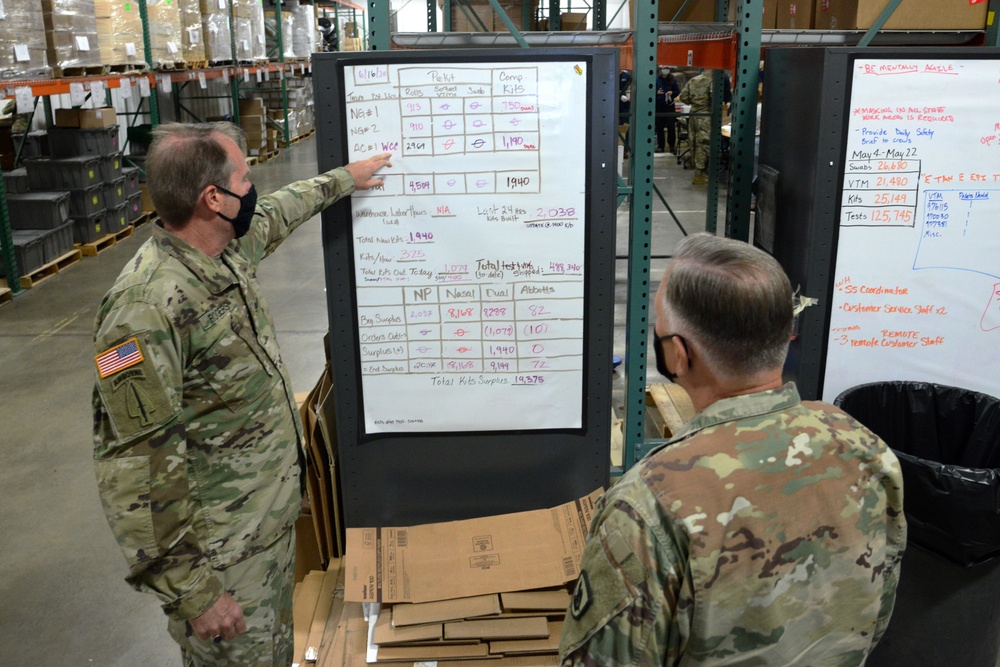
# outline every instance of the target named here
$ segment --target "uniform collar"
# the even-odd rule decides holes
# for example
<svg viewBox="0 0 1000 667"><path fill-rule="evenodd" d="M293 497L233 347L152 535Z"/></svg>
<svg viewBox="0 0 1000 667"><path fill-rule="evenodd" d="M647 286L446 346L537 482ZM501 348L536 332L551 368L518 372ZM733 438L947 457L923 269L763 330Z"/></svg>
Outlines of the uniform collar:
<svg viewBox="0 0 1000 667"><path fill-rule="evenodd" d="M228 246L219 258L210 257L175 235L162 228L159 224L154 224L152 231L153 237L156 244L161 250L174 258L190 270L205 287L213 294L219 294L236 282L232 273L223 261L223 257L231 251Z"/></svg>
<svg viewBox="0 0 1000 667"><path fill-rule="evenodd" d="M720 400L707 407L686 423L674 437L663 445L651 451L651 453L669 445L688 438L702 430L728 422L767 414L788 409L800 403L801 399L794 382L787 382L779 388Z"/></svg>

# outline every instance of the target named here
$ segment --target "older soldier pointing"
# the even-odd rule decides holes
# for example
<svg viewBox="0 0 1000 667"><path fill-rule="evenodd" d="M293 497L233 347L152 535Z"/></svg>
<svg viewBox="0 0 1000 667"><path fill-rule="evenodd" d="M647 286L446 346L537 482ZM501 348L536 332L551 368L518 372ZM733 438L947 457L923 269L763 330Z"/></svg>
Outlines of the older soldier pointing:
<svg viewBox="0 0 1000 667"><path fill-rule="evenodd" d="M688 391L697 413L674 438L633 466L599 503L582 560L582 571L563 630L561 652L563 666L687 665L860 666L882 635L893 608L905 535L901 475L898 461L882 440L841 410L820 402L801 402L794 383L782 383L782 370L792 328L792 292L787 278L776 260L745 243L702 234L685 238L679 245L656 295L656 369Z"/></svg>
<svg viewBox="0 0 1000 667"><path fill-rule="evenodd" d="M352 191L376 186L375 172L391 163L386 153L287 186L258 200L245 159L245 139L232 123L159 126L147 158L148 190L161 220L101 302L95 328L94 455L100 494L109 523L129 564L128 582L138 590L156 595L168 616L168 630L180 646L185 665L288 665L292 659L291 595L293 590L294 524L300 510L304 458L298 412L268 310L256 278L256 267L297 227Z"/></svg>

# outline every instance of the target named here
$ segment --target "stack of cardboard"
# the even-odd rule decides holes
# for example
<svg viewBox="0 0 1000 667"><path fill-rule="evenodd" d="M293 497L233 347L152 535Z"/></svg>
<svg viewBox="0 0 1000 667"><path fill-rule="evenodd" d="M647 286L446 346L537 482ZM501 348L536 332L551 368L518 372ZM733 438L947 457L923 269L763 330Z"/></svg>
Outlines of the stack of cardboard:
<svg viewBox="0 0 1000 667"><path fill-rule="evenodd" d="M146 65L144 46L142 36L142 23L139 9L137 5L127 0L95 0L95 8L99 49L102 63L116 66L129 65L142 68Z"/></svg>
<svg viewBox="0 0 1000 667"><path fill-rule="evenodd" d="M321 625L327 630L318 643L305 647L320 665L343 666L377 664L461 661L463 667L472 667L482 660L495 667L540 667L556 664L563 619L570 601L569 587L579 575L580 560L595 502L602 492L598 490L583 498L554 508L420 526L347 529L347 551L343 563L343 604L339 618L312 619L312 628Z"/></svg>
<svg viewBox="0 0 1000 667"><path fill-rule="evenodd" d="M220 10L219 3L211 0L200 0L200 8L203 20L203 36L205 44L206 56L210 63L222 63L231 62L233 57L228 6Z"/></svg>
<svg viewBox="0 0 1000 667"><path fill-rule="evenodd" d="M179 6L171 0L147 0L147 14L152 61L155 68L167 69L184 68L182 32Z"/></svg>
<svg viewBox="0 0 1000 667"><path fill-rule="evenodd" d="M96 17L94 0L43 0L42 5L48 52L48 61L58 74L66 75L68 70L101 66L101 56L98 43Z"/></svg>
<svg viewBox="0 0 1000 667"><path fill-rule="evenodd" d="M182 34L182 57L188 64L199 63L207 60L203 21L200 0L176 0L179 8Z"/></svg>
<svg viewBox="0 0 1000 667"><path fill-rule="evenodd" d="M453 5L451 13L452 26L450 31L457 32L507 32L507 27L501 16L495 11L488 0L471 0L460 7ZM500 6L518 30L535 30L534 19L537 13L538 1L534 0L528 7L528 25L524 24L525 12L525 3L519 0L502 0ZM443 6L443 0L439 0L439 5Z"/></svg>
<svg viewBox="0 0 1000 667"><path fill-rule="evenodd" d="M241 99L239 103L239 114L240 126L246 136L248 150L250 155L258 155L266 148L266 132L267 126L266 121L267 111L262 98Z"/></svg>

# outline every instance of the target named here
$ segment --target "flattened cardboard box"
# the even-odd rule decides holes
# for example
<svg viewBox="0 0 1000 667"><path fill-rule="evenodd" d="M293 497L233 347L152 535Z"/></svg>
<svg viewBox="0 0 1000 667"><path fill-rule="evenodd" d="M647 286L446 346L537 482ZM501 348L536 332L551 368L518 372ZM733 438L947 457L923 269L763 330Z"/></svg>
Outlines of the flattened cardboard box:
<svg viewBox="0 0 1000 667"><path fill-rule="evenodd" d="M352 528L347 530L345 599L354 602L422 602L561 585L579 577L579 565L596 500L604 491L599 489L583 498L552 508L474 519L408 527Z"/></svg>

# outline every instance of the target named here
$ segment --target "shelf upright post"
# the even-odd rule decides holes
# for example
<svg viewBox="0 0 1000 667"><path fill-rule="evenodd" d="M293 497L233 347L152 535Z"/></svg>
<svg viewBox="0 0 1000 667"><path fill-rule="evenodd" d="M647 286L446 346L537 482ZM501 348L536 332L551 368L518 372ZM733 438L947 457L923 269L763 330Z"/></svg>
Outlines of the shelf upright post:
<svg viewBox="0 0 1000 667"><path fill-rule="evenodd" d="M645 455L645 393L649 326L649 303L652 280L650 273L653 183L653 153L655 101L655 72L658 36L658 0L637 0L633 40L634 58L632 109L634 114L630 130L632 161L632 191L629 201L630 227L628 261L628 290L625 368L625 384L623 472Z"/></svg>
<svg viewBox="0 0 1000 667"><path fill-rule="evenodd" d="M603 31L607 29L607 4L605 0L598 0L593 3L593 31Z"/></svg>
<svg viewBox="0 0 1000 667"><path fill-rule="evenodd" d="M6 269L7 284L12 294L16 295L21 291L20 280L20 270L17 262L13 244L11 225L7 203L7 195L1 167L0 168L0 242L2 246L4 265Z"/></svg>
<svg viewBox="0 0 1000 667"><path fill-rule="evenodd" d="M998 29L998 22L1000 22L1000 0L989 0L987 15L987 21L984 46L1000 46L1000 29Z"/></svg>
<svg viewBox="0 0 1000 667"><path fill-rule="evenodd" d="M741 0L736 17L735 29L737 38L736 69L733 90L733 107L730 144L731 156L731 168L727 204L726 237L746 241L750 238L750 213L756 132L757 98L762 27L763 0Z"/></svg>
<svg viewBox="0 0 1000 667"><path fill-rule="evenodd" d="M442 20L443 24L444 32L451 32L452 26L452 0L444 0ZM432 6L433 0L427 0L428 6Z"/></svg>
<svg viewBox="0 0 1000 667"><path fill-rule="evenodd" d="M902 1L900 0L889 0L889 2L858 43L857 47L867 47L875 36L882 28Z"/></svg>
<svg viewBox="0 0 1000 667"><path fill-rule="evenodd" d="M284 144L287 149L291 144L289 117L287 84L284 67L285 61L283 39L283 27L281 14L282 4L282 0L274 0L275 6L277 31L276 32L276 40L278 52L278 60L282 69L280 78L281 84L281 92L283 115L284 120L283 129Z"/></svg>
<svg viewBox="0 0 1000 667"><path fill-rule="evenodd" d="M433 33L437 32L437 27L436 8L433 0L426 0L427 18L427 33Z"/></svg>
<svg viewBox="0 0 1000 667"><path fill-rule="evenodd" d="M559 31L561 28L561 17L560 0L550 0L549 5L549 23L548 27L549 31Z"/></svg>
<svg viewBox="0 0 1000 667"><path fill-rule="evenodd" d="M233 64L235 68L234 75L231 79L232 113L232 122L236 125L240 125L239 106L240 80L240 64L237 58L235 31L235 18L233 4L231 0L228 4L231 50L231 56Z"/></svg>
<svg viewBox="0 0 1000 667"><path fill-rule="evenodd" d="M530 48L521 32L517 28L507 13L505 9L500 5L499 0L488 0L495 14L500 17L505 26L510 33L521 48Z"/></svg>
<svg viewBox="0 0 1000 667"><path fill-rule="evenodd" d="M142 27L142 37L144 48L145 59L150 72L153 72L153 61L149 28L149 22L146 1L138 2L140 16ZM154 75L152 83L152 88L148 99L150 120L151 127L154 128L160 124L156 79Z"/></svg>
<svg viewBox="0 0 1000 667"><path fill-rule="evenodd" d="M373 51L388 51L391 47L390 24L389 15L390 11L389 4L381 0L368 0L368 48Z"/></svg>

